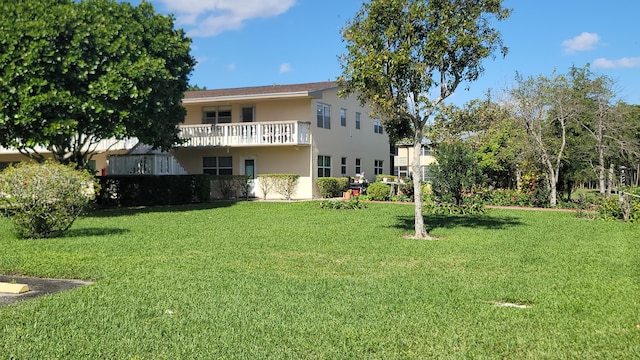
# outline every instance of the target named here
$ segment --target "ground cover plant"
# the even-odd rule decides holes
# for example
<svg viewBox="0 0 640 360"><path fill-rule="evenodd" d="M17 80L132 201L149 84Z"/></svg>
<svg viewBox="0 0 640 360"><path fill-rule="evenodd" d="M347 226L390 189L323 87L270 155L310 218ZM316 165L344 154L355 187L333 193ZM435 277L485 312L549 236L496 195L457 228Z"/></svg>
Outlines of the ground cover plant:
<svg viewBox="0 0 640 360"><path fill-rule="evenodd" d="M354 211L321 210L318 202L221 202L186 206L103 210L77 220L65 237L42 240L17 240L6 217L0 219L0 273L59 278L74 278L96 281L93 285L0 307L0 347L4 358L66 358L168 359L187 358L353 359L496 358L631 358L640 353L640 286L638 224L583 220L567 212L489 209L486 214L470 216L429 215L425 222L436 241L415 240L405 237L413 232L413 207L405 204L372 203L365 209Z"/></svg>

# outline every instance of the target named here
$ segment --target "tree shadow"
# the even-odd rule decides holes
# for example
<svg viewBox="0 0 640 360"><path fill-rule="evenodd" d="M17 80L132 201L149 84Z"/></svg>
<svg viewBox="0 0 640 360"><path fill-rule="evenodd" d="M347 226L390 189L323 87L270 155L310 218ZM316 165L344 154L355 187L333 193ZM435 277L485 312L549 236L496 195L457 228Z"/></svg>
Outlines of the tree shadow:
<svg viewBox="0 0 640 360"><path fill-rule="evenodd" d="M233 200L220 200L206 203L199 203L180 205L167 205L145 206L117 207L98 207L88 212L83 216L88 217L94 217L98 218L105 217L113 217L128 216L137 214L154 213L177 212L205 210L230 207L236 204L239 201Z"/></svg>
<svg viewBox="0 0 640 360"><path fill-rule="evenodd" d="M484 214L482 215L428 215L424 216L424 221L427 232L430 232L438 228L442 228L451 229L461 227L479 228L488 229L506 229L524 224L518 217L507 216L497 217ZM397 216L397 222L393 227L407 231L414 231L414 216Z"/></svg>

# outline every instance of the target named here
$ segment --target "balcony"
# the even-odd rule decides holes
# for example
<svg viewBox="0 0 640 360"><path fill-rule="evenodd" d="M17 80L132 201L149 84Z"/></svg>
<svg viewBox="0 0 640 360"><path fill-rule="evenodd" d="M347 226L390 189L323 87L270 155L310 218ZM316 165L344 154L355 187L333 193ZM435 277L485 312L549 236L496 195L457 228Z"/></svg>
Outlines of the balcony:
<svg viewBox="0 0 640 360"><path fill-rule="evenodd" d="M96 144L92 145L91 149L95 153L100 153L108 151L123 150L128 150L134 147L138 142L137 138L128 138L120 140L114 138L109 139L105 139L100 141ZM19 150L12 148L5 148L0 146L0 154L20 154ZM48 153L49 151L46 147L38 146L34 149L39 153Z"/></svg>
<svg viewBox="0 0 640 360"><path fill-rule="evenodd" d="M108 162L107 174L112 175L180 175L188 173L171 154L163 153L158 154L136 155L109 155Z"/></svg>
<svg viewBox="0 0 640 360"><path fill-rule="evenodd" d="M410 166L411 164L412 158L408 158L405 156L394 156L394 166ZM430 155L421 155L420 158L420 164L421 166L425 166L435 162L436 160L434 156Z"/></svg>
<svg viewBox="0 0 640 360"><path fill-rule="evenodd" d="M175 147L210 147L219 146L230 147L286 145L310 145L310 123L306 122L290 121L280 122L244 123L226 124L208 124L186 125L180 126L179 138L186 140L183 144L178 145Z"/></svg>

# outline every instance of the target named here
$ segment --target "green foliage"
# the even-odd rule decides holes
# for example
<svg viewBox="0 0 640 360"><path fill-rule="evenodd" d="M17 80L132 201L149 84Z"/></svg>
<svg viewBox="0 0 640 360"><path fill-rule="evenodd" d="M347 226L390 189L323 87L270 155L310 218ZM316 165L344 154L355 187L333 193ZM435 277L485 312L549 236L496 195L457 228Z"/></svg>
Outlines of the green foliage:
<svg viewBox="0 0 640 360"><path fill-rule="evenodd" d="M360 200L360 197L352 197L349 201L333 200L324 200L320 202L320 209L333 209L337 210L348 209L356 210L361 209L366 209L367 207L366 203Z"/></svg>
<svg viewBox="0 0 640 360"><path fill-rule="evenodd" d="M291 200L291 199L295 192L300 175L296 174L261 174L257 176L260 181L262 189L274 190L274 191L282 196L287 200ZM264 196L266 197L266 192Z"/></svg>
<svg viewBox="0 0 640 360"><path fill-rule="evenodd" d="M166 150L179 141L177 125L184 121L185 110L181 103L195 61L190 55L190 41L181 30L175 30L173 17L156 14L151 4L144 1L135 7L128 3L109 0L47 0L37 1L17 0L0 2L0 129L0 146L14 147L40 161L44 157L33 149L38 145L47 148L58 162L74 162L80 167L85 164L100 140L114 138L137 137L141 142Z"/></svg>
<svg viewBox="0 0 640 360"><path fill-rule="evenodd" d="M537 190L532 190L496 189L474 188L464 192L462 200L464 204L482 203L486 205L501 206L544 207L548 207L548 191L544 188L537 188Z"/></svg>
<svg viewBox="0 0 640 360"><path fill-rule="evenodd" d="M188 204L194 202L206 202L210 201L211 185L210 175L185 175L151 176L111 175L97 178L100 182L100 193L98 197L98 204L102 206L147 206Z"/></svg>
<svg viewBox="0 0 640 360"><path fill-rule="evenodd" d="M451 143L443 143L439 145L435 154L437 162L430 166L432 173L432 183L434 200L437 202L447 202L462 205L463 191L471 188L476 184L480 174L472 151L466 144L459 142L453 142Z"/></svg>
<svg viewBox="0 0 640 360"><path fill-rule="evenodd" d="M640 199L626 194L628 195L619 195L606 197L602 197L597 204L597 214L596 218L604 220L620 220L632 222L640 222Z"/></svg>
<svg viewBox="0 0 640 360"><path fill-rule="evenodd" d="M323 198L333 198L341 196L343 192L346 192L349 188L349 179L344 177L339 178L333 177L323 177L317 179L317 185Z"/></svg>
<svg viewBox="0 0 640 360"><path fill-rule="evenodd" d="M389 186L379 182L374 182L368 186L366 193L368 198L375 201L385 201L389 199L390 195L390 191Z"/></svg>
<svg viewBox="0 0 640 360"><path fill-rule="evenodd" d="M0 200L5 202L11 214L11 220L19 237L24 238L47 238L60 236L69 229L88 204L94 199L96 190L94 179L88 172L76 170L72 167L48 162L43 164L39 164L23 162L15 166L10 166L0 174Z"/></svg>
<svg viewBox="0 0 640 360"><path fill-rule="evenodd" d="M343 70L337 82L344 87L340 95L356 94L361 103L371 105L373 113L380 117L391 140L396 141L410 136L414 145L423 142L423 130L427 122L448 97L455 92L460 83L475 81L484 70L480 62L499 49L504 56L508 49L502 45L500 33L493 26L495 22L509 17L510 11L502 7L502 0L455 1L399 0L374 0L362 3L361 8L342 30L347 52L340 57ZM415 216L415 237L427 238L422 217ZM421 197L417 186L416 208L420 207Z"/></svg>

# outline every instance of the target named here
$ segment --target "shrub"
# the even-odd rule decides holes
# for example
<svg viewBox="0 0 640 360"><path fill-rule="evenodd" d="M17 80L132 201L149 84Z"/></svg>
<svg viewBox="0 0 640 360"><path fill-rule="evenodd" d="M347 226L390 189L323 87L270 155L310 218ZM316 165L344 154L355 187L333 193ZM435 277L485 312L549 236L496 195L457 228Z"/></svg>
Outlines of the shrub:
<svg viewBox="0 0 640 360"><path fill-rule="evenodd" d="M321 201L320 206L323 209L334 209L339 210L346 209L350 209L354 210L359 209L366 209L367 207L366 203L361 201L358 197L353 197L349 201L331 200L325 200Z"/></svg>
<svg viewBox="0 0 640 360"><path fill-rule="evenodd" d="M227 200L236 197L238 189L238 183L236 179L233 175L218 175L211 177L212 187L222 199Z"/></svg>
<svg viewBox="0 0 640 360"><path fill-rule="evenodd" d="M390 194L390 190L388 186L380 182L376 182L372 184L367 188L367 195L370 200L379 201L385 201L389 199Z"/></svg>
<svg viewBox="0 0 640 360"><path fill-rule="evenodd" d="M47 238L60 236L69 229L75 220L95 197L96 191L96 184L92 175L85 171L81 171L69 166L48 162L43 164L29 163L24 162L6 169L0 174L0 198L7 203L7 208L11 213L11 220L18 236L22 238Z"/></svg>
<svg viewBox="0 0 640 360"><path fill-rule="evenodd" d="M348 178L324 177L317 179L317 185L323 198L330 198L341 197L342 193L348 190L349 185Z"/></svg>
<svg viewBox="0 0 640 360"><path fill-rule="evenodd" d="M102 206L142 206L173 205L204 202L210 201L212 180L210 175L165 175L161 176L139 175L112 175L99 177L101 191L97 203Z"/></svg>
<svg viewBox="0 0 640 360"><path fill-rule="evenodd" d="M260 180L261 185L261 189L266 189L262 186L266 186L269 189L273 189L277 193L283 196L286 200L290 200L295 193L295 192L300 175L296 174L262 174L257 176ZM263 192L263 194L266 199L266 195Z"/></svg>

